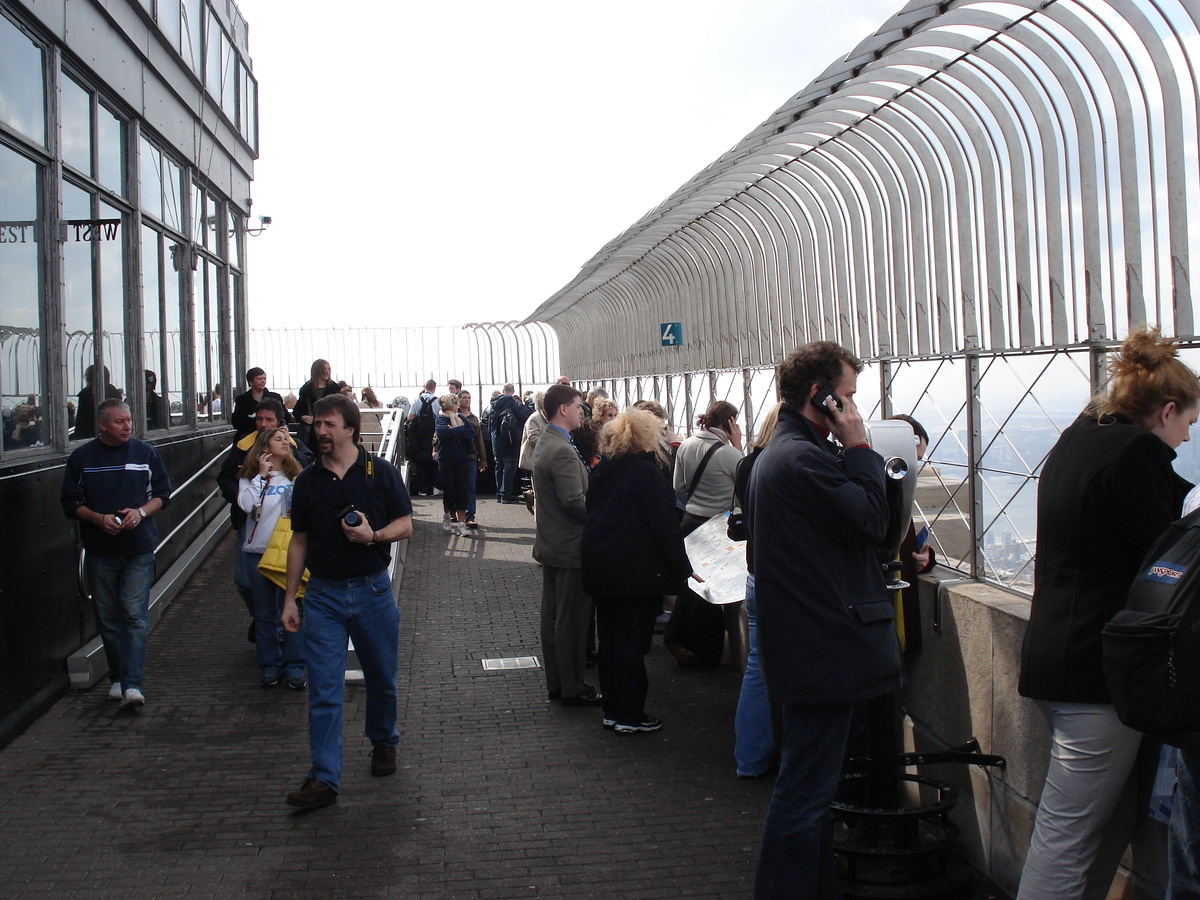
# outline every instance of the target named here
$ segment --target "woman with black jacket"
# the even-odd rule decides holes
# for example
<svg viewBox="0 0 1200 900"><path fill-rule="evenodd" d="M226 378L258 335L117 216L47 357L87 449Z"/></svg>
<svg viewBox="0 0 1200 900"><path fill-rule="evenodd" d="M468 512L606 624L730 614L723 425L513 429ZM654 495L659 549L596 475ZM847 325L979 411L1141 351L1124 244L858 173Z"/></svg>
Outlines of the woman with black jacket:
<svg viewBox="0 0 1200 900"><path fill-rule="evenodd" d="M588 517L582 537L581 556L583 587L596 601L599 676L603 693L604 725L624 734L659 730L663 723L645 712L648 683L644 660L651 647L655 619L661 611L663 594L679 593L693 573L684 546L672 491L661 474L658 457L662 452L661 423L650 413L632 408L604 426L601 437L601 461L591 474L586 500Z"/></svg>
<svg viewBox="0 0 1200 900"><path fill-rule="evenodd" d="M331 367L329 361L322 359L315 359L310 368L310 380L301 387L292 414L300 424L299 440L309 448L315 458L319 452L315 432L312 427L313 421L313 407L316 401L331 394L338 393L340 389L339 385L331 379Z"/></svg>
<svg viewBox="0 0 1200 900"><path fill-rule="evenodd" d="M1142 735L1120 722L1112 706L1102 669L1101 628L1122 607L1144 556L1167 525L1178 517L1189 485L1171 466L1200 409L1200 380L1177 356L1176 343L1145 327L1131 333L1109 365L1109 394L1094 397L1074 423L1065 429L1044 464L1038 490L1035 589L1023 648L1019 692L1038 701L1051 726L1051 756L1017 900L1105 898L1136 823L1136 792L1130 782Z"/></svg>

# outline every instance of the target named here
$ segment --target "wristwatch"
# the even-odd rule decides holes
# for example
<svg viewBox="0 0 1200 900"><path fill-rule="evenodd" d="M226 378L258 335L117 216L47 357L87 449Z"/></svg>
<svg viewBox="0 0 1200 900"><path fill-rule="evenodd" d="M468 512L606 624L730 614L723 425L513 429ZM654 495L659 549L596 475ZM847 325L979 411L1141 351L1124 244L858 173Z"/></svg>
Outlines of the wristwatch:
<svg viewBox="0 0 1200 900"><path fill-rule="evenodd" d="M143 508L139 508L138 511L141 518L143 519L147 517L146 513L145 513Z"/></svg>

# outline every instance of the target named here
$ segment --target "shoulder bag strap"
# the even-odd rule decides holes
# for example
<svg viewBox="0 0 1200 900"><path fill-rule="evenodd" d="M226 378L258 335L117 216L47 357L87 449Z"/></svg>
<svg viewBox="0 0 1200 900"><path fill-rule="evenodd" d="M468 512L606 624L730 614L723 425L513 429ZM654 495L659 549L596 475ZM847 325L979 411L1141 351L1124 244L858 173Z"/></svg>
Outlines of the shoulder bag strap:
<svg viewBox="0 0 1200 900"><path fill-rule="evenodd" d="M684 506L689 502L708 463L713 455L721 447L721 443L718 439L708 450L703 457L692 479L684 499Z"/></svg>

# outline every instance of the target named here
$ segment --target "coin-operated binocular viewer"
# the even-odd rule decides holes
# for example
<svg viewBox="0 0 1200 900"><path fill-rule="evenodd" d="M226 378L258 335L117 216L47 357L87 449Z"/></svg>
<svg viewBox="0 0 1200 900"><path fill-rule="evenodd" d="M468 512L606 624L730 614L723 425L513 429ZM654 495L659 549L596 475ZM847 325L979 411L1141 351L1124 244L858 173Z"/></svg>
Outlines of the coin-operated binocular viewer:
<svg viewBox="0 0 1200 900"><path fill-rule="evenodd" d="M884 460L885 488L889 513L888 528L884 538L877 548L877 557L884 569L888 590L894 590L909 587L900 577L901 564L898 559L900 547L907 533L911 521L917 474L916 443L914 433L910 425L901 419L867 422L869 444Z"/></svg>
<svg viewBox="0 0 1200 900"><path fill-rule="evenodd" d="M947 900L971 896L972 873L954 852L959 832L948 818L958 799L956 789L918 770L933 763L1005 768L1004 758L982 753L975 738L948 750L900 753L897 696L883 695L866 702L866 755L852 759L833 806L834 844L843 896L850 900L880 900L884 898ZM867 422L869 444L883 457L885 488L889 513L887 532L876 553L891 597L910 586L900 578L899 550L911 523L917 475L916 442L911 426L902 420ZM915 602L915 585L910 599Z"/></svg>

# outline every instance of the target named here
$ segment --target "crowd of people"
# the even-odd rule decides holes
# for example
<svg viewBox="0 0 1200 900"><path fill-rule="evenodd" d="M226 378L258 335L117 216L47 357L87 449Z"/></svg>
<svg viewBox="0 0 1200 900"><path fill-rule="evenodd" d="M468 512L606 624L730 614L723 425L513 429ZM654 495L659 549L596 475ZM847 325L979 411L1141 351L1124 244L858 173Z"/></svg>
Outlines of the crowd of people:
<svg viewBox="0 0 1200 900"><path fill-rule="evenodd" d="M470 392L452 379L442 394L432 379L408 405L404 425L408 476L362 447L362 413L383 408L369 386L361 399L318 358L290 410L259 367L250 370L230 416L236 435L217 478L238 534L233 577L247 610L262 688L308 689L311 769L287 803L307 810L337 803L342 763L342 684L346 641L353 639L366 680L366 733L372 744L371 772L379 777L395 772L398 610L387 573L391 544L412 534L412 497L441 495L444 531L457 537L477 535L479 477L491 469L498 503L525 503L535 515L532 556L543 569L539 633L548 701L600 712L602 727L626 735L658 731L665 723L648 711L647 657L659 622L667 651L685 669L720 665L726 619L703 596L684 538L715 518L727 520L728 536L745 543L749 648L733 728L733 756L739 778L776 777L763 832L755 897L837 897L830 808L851 755L865 702L901 688L906 656L922 647L917 606L889 592L877 552L890 523L883 464L854 401L862 361L836 343L816 342L797 349L778 368L779 401L744 448L737 406L717 399L700 415L693 435L680 441L656 401L639 401L623 411L599 388L582 393L565 377L536 395L505 384L476 416ZM1036 585L1021 665L1020 693L1038 702L1051 728L1052 752L1018 899L1104 897L1136 821L1135 759L1144 738L1115 715L1101 666L1100 629L1120 609L1147 549L1180 513L1190 486L1170 464L1200 412L1200 381L1155 329L1133 332L1110 364L1110 384L1063 433L1044 464L1039 492ZM153 569L154 515L169 502L170 482L153 446L132 439L132 415L119 396L98 403L97 437L70 455L62 493L64 511L79 522L114 699L130 710L142 706L146 608ZM1170 897L1194 896L1197 885L1195 751L1183 750L1170 836ZM936 563L926 537L910 529L899 556L908 583ZM912 427L916 459L924 458L930 438L919 421L898 415ZM773 726L772 705L782 710L780 733ZM102 390L98 371L87 389Z"/></svg>

